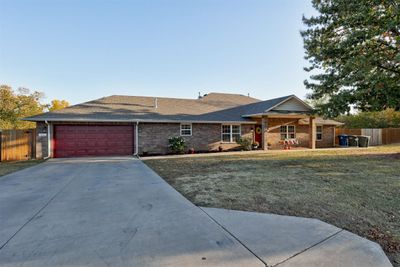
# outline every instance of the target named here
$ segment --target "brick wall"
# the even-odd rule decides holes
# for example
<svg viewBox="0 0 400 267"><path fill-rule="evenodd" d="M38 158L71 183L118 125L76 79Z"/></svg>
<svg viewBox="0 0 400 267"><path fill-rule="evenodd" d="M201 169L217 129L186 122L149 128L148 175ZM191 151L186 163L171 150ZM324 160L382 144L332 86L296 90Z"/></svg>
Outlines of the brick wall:
<svg viewBox="0 0 400 267"><path fill-rule="evenodd" d="M176 136L180 136L180 123L140 123L138 131L139 133L139 154L146 152L150 154L162 154L169 153L168 144L168 138ZM236 149L240 146L235 143L221 143L221 124L208 124L192 123L192 136L184 136L187 145L187 149L193 148L197 151L217 151L220 145L225 150ZM280 149L283 147L279 144L280 138L280 126L289 123L295 125L296 129L296 137L300 142L299 146L304 147L308 147L309 142L308 137L309 125L299 125L297 119L273 119L269 118L268 123L269 131L267 135L268 141L271 149ZM47 124L38 121L36 135L36 158L43 158L48 156ZM317 148L332 147L335 136L334 131L334 126L323 126L323 140L316 143ZM241 125L242 137L253 138L253 131L254 125ZM133 123L103 123L106 124L125 125ZM72 124L102 124L100 123L69 123ZM52 126L50 138L52 138Z"/></svg>
<svg viewBox="0 0 400 267"><path fill-rule="evenodd" d="M180 136L180 123L139 123L139 154L147 153L150 154L164 154L170 152L168 148L168 138L173 137ZM208 124L192 123L192 136L183 136L187 145L187 149L193 148L197 151L217 151L219 146L222 146L224 150L234 149L240 147L235 143L221 143L221 124ZM253 134L250 130L255 126L251 125L242 125L241 128L242 136L245 137L253 138Z"/></svg>
<svg viewBox="0 0 400 267"><path fill-rule="evenodd" d="M334 147L335 133L335 126L324 125L323 128L323 133L322 140L320 141L317 140L316 143L316 147L319 148L325 148Z"/></svg>
<svg viewBox="0 0 400 267"><path fill-rule="evenodd" d="M269 118L268 121L268 128L267 139L269 144L270 144L269 148L274 149L282 148L282 145L280 144L279 143L281 139L280 134L281 134L280 130L280 126L287 125L294 125L295 127L296 137L299 141L299 146L302 147L308 147L309 142L308 137L308 125L299 125L298 123L298 119L281 119Z"/></svg>
<svg viewBox="0 0 400 267"><path fill-rule="evenodd" d="M296 137L299 142L299 147L309 147L309 125L301 125L298 123L298 119L288 119L268 118L268 128L267 139L269 144L270 144L269 148L274 149L281 149L282 145L279 144L280 138L280 126L285 125L295 125ZM316 142L316 148L324 148L333 147L334 137L335 139L334 132L334 126L330 126L324 125L323 128L323 139Z"/></svg>

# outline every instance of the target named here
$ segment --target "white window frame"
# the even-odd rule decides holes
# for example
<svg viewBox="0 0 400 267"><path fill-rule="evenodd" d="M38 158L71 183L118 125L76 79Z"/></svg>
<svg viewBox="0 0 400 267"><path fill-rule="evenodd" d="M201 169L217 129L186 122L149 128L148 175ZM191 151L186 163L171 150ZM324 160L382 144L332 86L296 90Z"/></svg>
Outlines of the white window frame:
<svg viewBox="0 0 400 267"><path fill-rule="evenodd" d="M180 126L180 135L183 136L192 136L193 131L192 128L192 124L190 123L181 123ZM182 129L182 126L186 125L185 126L189 125L190 127L190 129ZM190 134L183 134L182 131L188 131L186 130L190 130Z"/></svg>
<svg viewBox="0 0 400 267"><path fill-rule="evenodd" d="M316 125L316 141L322 141L323 139L323 125ZM319 133L318 131L318 127L321 127L321 131ZM322 135L321 136L320 140L319 138L318 140L318 134Z"/></svg>
<svg viewBox="0 0 400 267"><path fill-rule="evenodd" d="M280 139L281 140L291 139L295 139L297 135L296 130L296 126L294 125L281 125L280 128L280 138L281 138L282 133L283 134L285 134L285 139ZM289 132L289 126L292 127L293 127L294 131L293 132ZM294 134L294 138L289 138L289 134L292 133ZM281 131L281 127L285 127L286 129L286 131L284 132Z"/></svg>
<svg viewBox="0 0 400 267"><path fill-rule="evenodd" d="M241 129L241 125L239 124L222 124L221 127L221 143L236 143L236 141L234 141L233 136L235 134L235 135L239 134L240 138L242 134ZM229 126L230 132L229 130L229 141L224 141L223 139L223 135L227 135L228 133L223 133L223 126ZM239 133L235 133L233 133L233 126L239 126Z"/></svg>

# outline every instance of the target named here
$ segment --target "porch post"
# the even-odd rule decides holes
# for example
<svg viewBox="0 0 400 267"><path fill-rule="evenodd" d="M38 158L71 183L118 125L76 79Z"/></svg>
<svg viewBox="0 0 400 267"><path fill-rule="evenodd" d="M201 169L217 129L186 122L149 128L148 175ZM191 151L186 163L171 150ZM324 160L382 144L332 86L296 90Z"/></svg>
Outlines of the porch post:
<svg viewBox="0 0 400 267"><path fill-rule="evenodd" d="M264 150L268 150L267 131L268 133L268 118L263 116L262 119L262 149Z"/></svg>
<svg viewBox="0 0 400 267"><path fill-rule="evenodd" d="M310 116L309 119L309 148L311 149L315 149L316 147L316 129L315 118L314 116Z"/></svg>

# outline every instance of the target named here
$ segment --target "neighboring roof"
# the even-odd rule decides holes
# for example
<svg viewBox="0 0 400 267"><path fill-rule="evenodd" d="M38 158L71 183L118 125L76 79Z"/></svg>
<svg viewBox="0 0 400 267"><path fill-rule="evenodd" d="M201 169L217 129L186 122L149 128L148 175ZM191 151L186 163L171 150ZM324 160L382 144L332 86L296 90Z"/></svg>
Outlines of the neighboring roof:
<svg viewBox="0 0 400 267"><path fill-rule="evenodd" d="M329 125L340 126L345 124L334 120L329 119L325 119L318 117L315 118L315 123L318 125ZM305 119L300 119L299 122L300 125L309 125L309 118L303 118Z"/></svg>
<svg viewBox="0 0 400 267"><path fill-rule="evenodd" d="M93 120L104 121L202 121L247 121L247 119L241 117L241 113L227 115L223 114L218 114L219 111L242 105L254 103L261 100L238 94L231 94L211 93L199 99L186 99L155 97L127 96L115 95L68 107L61 110L46 113L26 118L24 120L37 121L89 121ZM157 101L157 108L155 106Z"/></svg>

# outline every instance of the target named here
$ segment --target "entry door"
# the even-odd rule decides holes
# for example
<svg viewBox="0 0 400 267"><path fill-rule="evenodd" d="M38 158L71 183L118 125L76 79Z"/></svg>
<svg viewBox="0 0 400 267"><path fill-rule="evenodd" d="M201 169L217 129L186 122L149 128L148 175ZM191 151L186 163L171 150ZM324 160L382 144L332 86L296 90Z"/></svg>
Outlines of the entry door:
<svg viewBox="0 0 400 267"><path fill-rule="evenodd" d="M260 125L256 125L255 128L255 141L259 143L261 147L262 145L262 126Z"/></svg>

